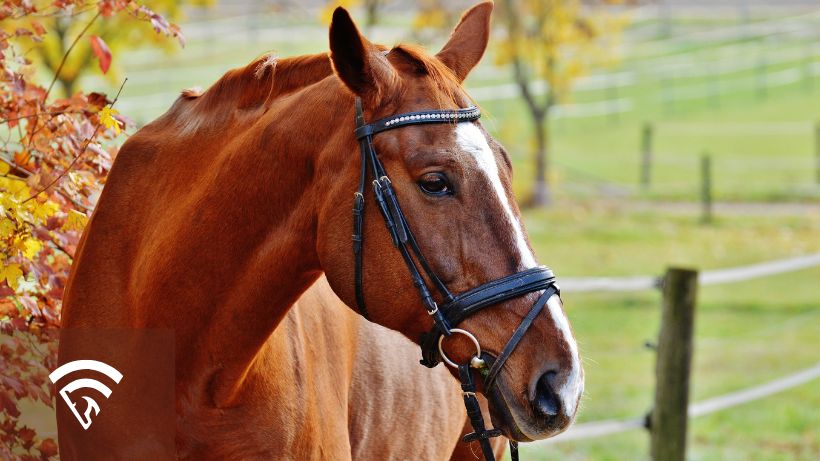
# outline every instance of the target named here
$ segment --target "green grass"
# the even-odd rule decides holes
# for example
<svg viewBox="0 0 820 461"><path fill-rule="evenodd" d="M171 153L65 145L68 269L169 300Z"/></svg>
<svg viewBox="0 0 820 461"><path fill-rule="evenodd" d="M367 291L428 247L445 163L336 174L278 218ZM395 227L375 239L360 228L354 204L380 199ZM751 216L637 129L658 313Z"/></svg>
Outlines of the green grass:
<svg viewBox="0 0 820 461"><path fill-rule="evenodd" d="M636 213L627 209L576 205L564 209L527 213L526 220L541 261L553 266L560 275L617 275L660 274L667 265L675 264L704 269L727 267L820 250L820 215L779 219L745 217L723 218L714 226L699 225L695 216ZM820 267L736 284L701 288L696 321L692 398L693 402L765 382L816 364L820 318ZM654 353L643 345L656 339L659 326L660 293L566 293L563 298L584 358L587 388L579 418L579 422L640 416L648 411L652 403ZM816 382L780 394L692 421L689 460L813 460L820 456L819 413L813 410L820 400ZM648 438L641 430L629 433L544 447L523 447L522 459L547 460L625 460L648 459Z"/></svg>
<svg viewBox="0 0 820 461"><path fill-rule="evenodd" d="M701 290L696 322L692 399L696 401L771 380L816 363L817 327L820 322L820 305L814 283L820 276L820 268L771 278L764 284L758 281ZM652 407L654 354L642 344L656 338L659 319L659 295L652 293L640 295L585 295L566 293L566 306L585 358L587 391L578 421L641 416ZM816 382L771 397L692 420L689 459L726 460L813 460L820 454L820 440L815 430L820 422L820 414L813 410L820 400ZM568 459L573 460L648 459L648 438L641 430L636 432L577 442L569 442L542 448L525 448L526 459L547 460Z"/></svg>
<svg viewBox="0 0 820 461"><path fill-rule="evenodd" d="M722 99L719 107L711 107L708 100L679 104L671 114L662 104L646 100L643 104L640 94L621 96L633 98L640 109L617 116L559 120L551 122L551 178L558 196L577 196L580 192L592 196L607 195L611 189L620 194L663 200L697 200L700 188L700 156L707 151L713 158L714 199L726 201L820 201L820 186L815 181L815 163L813 121L820 116L820 90L807 94L799 84L773 90L764 100L751 92L728 95ZM501 101L483 104L490 115L485 122L510 151L514 159L517 191L525 195L533 173L530 158L532 150L532 128L524 104L518 101ZM641 131L646 120L656 122L653 152L652 186L643 194L638 187L641 156ZM744 129L745 121L755 124L774 122L796 123L784 134L763 134L755 132L754 125ZM730 126L723 134L720 127L726 123L738 126L741 132L732 132Z"/></svg>
<svg viewBox="0 0 820 461"><path fill-rule="evenodd" d="M592 202L575 203L563 203L551 210L527 212L525 216L529 233L537 254L546 263L555 267L559 275L572 276L597 275L629 275L660 274L667 265L679 265L700 268L728 267L794 255L820 251L820 214L801 217L741 217L717 216L714 225L698 225L698 217L693 215L679 215L633 211L626 205L603 205Z"/></svg>
<svg viewBox="0 0 820 461"><path fill-rule="evenodd" d="M691 420L690 425L687 459L693 461L811 461L820 458L820 444L815 431L820 420L817 415L816 409L820 403L820 393L811 388L811 383L777 395L719 413ZM579 442L572 442L537 448L521 445L521 458L534 461L628 461L649 460L649 441L647 432L636 431Z"/></svg>

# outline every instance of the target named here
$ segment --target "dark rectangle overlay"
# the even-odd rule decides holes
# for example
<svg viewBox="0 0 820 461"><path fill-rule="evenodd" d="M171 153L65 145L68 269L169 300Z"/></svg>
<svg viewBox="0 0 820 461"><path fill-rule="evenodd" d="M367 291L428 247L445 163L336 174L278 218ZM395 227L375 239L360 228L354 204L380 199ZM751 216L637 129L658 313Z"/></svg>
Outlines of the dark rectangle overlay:
<svg viewBox="0 0 820 461"><path fill-rule="evenodd" d="M59 367L50 377L58 379L55 385L58 439L61 461L132 460L164 461L175 459L174 335L172 330L150 329L65 329L60 332Z"/></svg>

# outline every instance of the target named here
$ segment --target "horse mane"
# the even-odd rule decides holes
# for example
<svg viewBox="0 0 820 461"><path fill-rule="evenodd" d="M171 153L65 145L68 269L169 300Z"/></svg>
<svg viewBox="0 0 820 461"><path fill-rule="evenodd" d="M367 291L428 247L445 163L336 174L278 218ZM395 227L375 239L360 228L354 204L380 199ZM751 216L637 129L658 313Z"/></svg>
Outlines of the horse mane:
<svg viewBox="0 0 820 461"><path fill-rule="evenodd" d="M203 128L205 119L212 126L224 124L238 111L248 112L267 108L271 102L280 97L322 80L333 74L328 53L313 54L284 58L280 58L271 53L258 58L246 66L230 70L203 93L197 89L185 89L162 119L174 121L181 133L188 134Z"/></svg>
<svg viewBox="0 0 820 461"><path fill-rule="evenodd" d="M265 110L276 99L313 84L334 74L328 52L284 58L279 58L273 53L261 56L246 66L230 70L204 92L198 89L185 89L170 109L161 119L164 125L169 121L174 124L182 135L200 134L204 130L215 127L223 127L238 114L253 114L258 110ZM437 58L428 54L421 46L400 43L389 51L388 58L393 59L395 64L408 66L417 75L425 75L430 78L439 91L433 95L440 109L461 105L461 84L451 70Z"/></svg>

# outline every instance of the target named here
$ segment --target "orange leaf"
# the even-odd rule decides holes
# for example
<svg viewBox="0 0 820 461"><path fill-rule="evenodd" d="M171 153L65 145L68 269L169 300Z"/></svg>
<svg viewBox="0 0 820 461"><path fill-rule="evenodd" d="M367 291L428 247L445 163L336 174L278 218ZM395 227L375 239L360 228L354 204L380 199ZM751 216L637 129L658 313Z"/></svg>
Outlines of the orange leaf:
<svg viewBox="0 0 820 461"><path fill-rule="evenodd" d="M92 49L99 61L100 68L104 74L107 73L111 63L112 55L108 45L99 36L94 35L90 36Z"/></svg>
<svg viewBox="0 0 820 461"><path fill-rule="evenodd" d="M37 448L45 458L48 458L57 455L58 449L56 442L52 438L48 438L43 440L38 444Z"/></svg>
<svg viewBox="0 0 820 461"><path fill-rule="evenodd" d="M33 159L29 151L21 151L14 154L14 163L19 166L26 169L30 170L34 168L35 164L34 165Z"/></svg>
<svg viewBox="0 0 820 461"><path fill-rule="evenodd" d="M46 30L39 22L35 21L34 20L31 24L34 31L37 35L44 35L46 34Z"/></svg>

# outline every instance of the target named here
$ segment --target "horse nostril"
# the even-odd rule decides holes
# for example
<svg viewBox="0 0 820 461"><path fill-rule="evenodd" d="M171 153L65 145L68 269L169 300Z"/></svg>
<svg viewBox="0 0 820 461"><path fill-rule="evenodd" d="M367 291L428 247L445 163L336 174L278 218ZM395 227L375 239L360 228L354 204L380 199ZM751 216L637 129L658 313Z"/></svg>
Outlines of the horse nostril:
<svg viewBox="0 0 820 461"><path fill-rule="evenodd" d="M545 417L554 417L558 415L560 410L560 401L553 387L553 385L557 377L557 372L553 371L549 371L543 375L539 379L536 385L535 393L535 397L532 403L536 412Z"/></svg>

